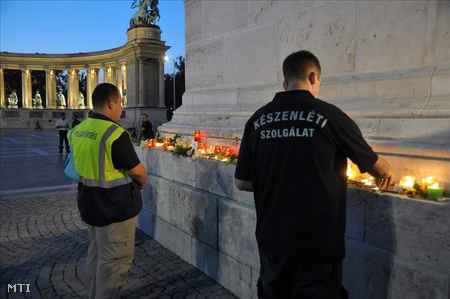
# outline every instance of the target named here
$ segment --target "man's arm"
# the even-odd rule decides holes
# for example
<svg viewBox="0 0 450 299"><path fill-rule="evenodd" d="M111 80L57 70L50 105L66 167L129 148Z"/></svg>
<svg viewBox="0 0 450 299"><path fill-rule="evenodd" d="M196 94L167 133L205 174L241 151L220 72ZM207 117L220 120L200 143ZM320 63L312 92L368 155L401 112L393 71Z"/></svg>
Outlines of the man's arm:
<svg viewBox="0 0 450 299"><path fill-rule="evenodd" d="M384 159L380 157L379 156L377 161L367 172L376 178L383 179L385 179L391 177L393 173L393 170L389 163Z"/></svg>
<svg viewBox="0 0 450 299"><path fill-rule="evenodd" d="M253 192L253 185L251 181L246 181L235 178L235 184L238 190Z"/></svg>
<svg viewBox="0 0 450 299"><path fill-rule="evenodd" d="M130 176L136 183L140 185L141 189L145 188L145 187L147 180L147 174L145 169L142 163L139 163L137 166L127 171Z"/></svg>
<svg viewBox="0 0 450 299"><path fill-rule="evenodd" d="M379 156L377 162L367 171L368 173L376 178L376 185L380 187L380 188L384 187L388 189L390 181L393 174L393 170L389 163L384 159Z"/></svg>

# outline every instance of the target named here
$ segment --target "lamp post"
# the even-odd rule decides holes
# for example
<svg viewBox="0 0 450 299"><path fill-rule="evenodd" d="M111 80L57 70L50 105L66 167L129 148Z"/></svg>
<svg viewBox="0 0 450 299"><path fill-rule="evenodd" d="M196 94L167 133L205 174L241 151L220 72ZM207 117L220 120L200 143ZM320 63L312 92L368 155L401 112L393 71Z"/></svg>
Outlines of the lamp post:
<svg viewBox="0 0 450 299"><path fill-rule="evenodd" d="M171 59L167 56L165 56L165 61L172 60L173 62L173 111L175 111L176 107L176 95L175 78L175 65L176 61L173 59Z"/></svg>

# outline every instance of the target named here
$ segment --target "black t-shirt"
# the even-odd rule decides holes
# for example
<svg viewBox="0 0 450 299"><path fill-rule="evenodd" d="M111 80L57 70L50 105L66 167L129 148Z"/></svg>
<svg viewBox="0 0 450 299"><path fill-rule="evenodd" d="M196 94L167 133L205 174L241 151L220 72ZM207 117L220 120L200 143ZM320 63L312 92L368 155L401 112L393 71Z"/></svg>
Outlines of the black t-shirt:
<svg viewBox="0 0 450 299"><path fill-rule="evenodd" d="M310 92L302 90L277 93L273 101L259 109L247 122L241 144L235 178L246 181L252 181L257 215L256 237L259 245L265 251L299 257L303 259L331 260L342 258L345 253L344 241L346 208L346 189L347 183L346 168L348 156L364 172L375 164L378 157L363 138L359 129L353 121L337 107L313 97Z"/></svg>
<svg viewBox="0 0 450 299"><path fill-rule="evenodd" d="M154 139L155 137L153 130L152 125L150 121L146 121L142 123L141 127L145 128L144 129L143 133L143 137L146 139Z"/></svg>

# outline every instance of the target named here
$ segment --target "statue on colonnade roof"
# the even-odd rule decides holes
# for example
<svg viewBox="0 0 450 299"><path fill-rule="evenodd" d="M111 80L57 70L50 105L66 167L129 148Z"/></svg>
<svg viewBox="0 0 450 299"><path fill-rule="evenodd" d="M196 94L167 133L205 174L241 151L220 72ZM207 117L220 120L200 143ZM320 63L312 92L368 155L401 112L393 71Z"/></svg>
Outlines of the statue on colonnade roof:
<svg viewBox="0 0 450 299"><path fill-rule="evenodd" d="M152 25L156 26L156 19L160 20L160 16L158 6L158 0L133 0L131 8L139 7L139 9L130 20L130 28L134 28L138 25ZM139 4L136 2L139 1Z"/></svg>

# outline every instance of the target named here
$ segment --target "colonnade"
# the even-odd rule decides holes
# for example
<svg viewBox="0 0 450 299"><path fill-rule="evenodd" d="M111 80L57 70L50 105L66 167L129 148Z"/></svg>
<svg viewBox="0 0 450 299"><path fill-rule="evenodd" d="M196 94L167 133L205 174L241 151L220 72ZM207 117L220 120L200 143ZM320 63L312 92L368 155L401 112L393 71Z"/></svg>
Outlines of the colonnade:
<svg viewBox="0 0 450 299"><path fill-rule="evenodd" d="M166 120L166 110L164 100L164 59L166 50L170 48L161 39L161 31L159 27L152 25L131 28L127 32L127 43L121 47L97 52L65 54L50 54L38 53L32 54L0 52L0 109L15 109L19 107L23 109L92 109L92 100L91 96L94 89L100 82L115 84L121 92L125 107L134 113L124 113L121 120L125 123L130 122L131 124L135 122L134 108L145 109L147 113L152 110L154 115L163 115ZM18 95L18 105L14 107L8 107L8 96L5 85L9 79L4 73L11 70L19 70L21 79L15 78L16 82L21 80L21 84L14 82ZM57 72L62 70L67 71L67 94L65 100L65 106L59 105L57 81ZM33 107L33 98L36 93L34 80L41 77L45 88L45 94L41 94L41 98L45 98L44 107ZM79 84L79 72L86 72L86 92L84 96L84 105L79 107L78 96L80 91ZM45 80L43 74L34 76L35 71L45 72ZM7 115L16 115L14 112Z"/></svg>
<svg viewBox="0 0 450 299"><path fill-rule="evenodd" d="M105 66L100 68L72 69L65 69L67 72L67 92L66 107L60 108L73 109L79 109L78 99L79 89L79 72L86 71L86 86L85 109L92 109L92 95L93 89L100 83L99 72L103 69L103 82L113 84L117 86L123 95L127 88L126 75L126 64L120 65ZM31 75L32 71L45 71L45 91L46 103L45 108L58 108L56 100L57 98L56 71L62 70L56 67L52 68L40 69L34 69L26 67L18 69L21 71L22 95L18 100L20 102L23 109L33 109L32 79ZM5 89L5 78L4 78L6 67L0 70L0 108L8 108L8 95Z"/></svg>

